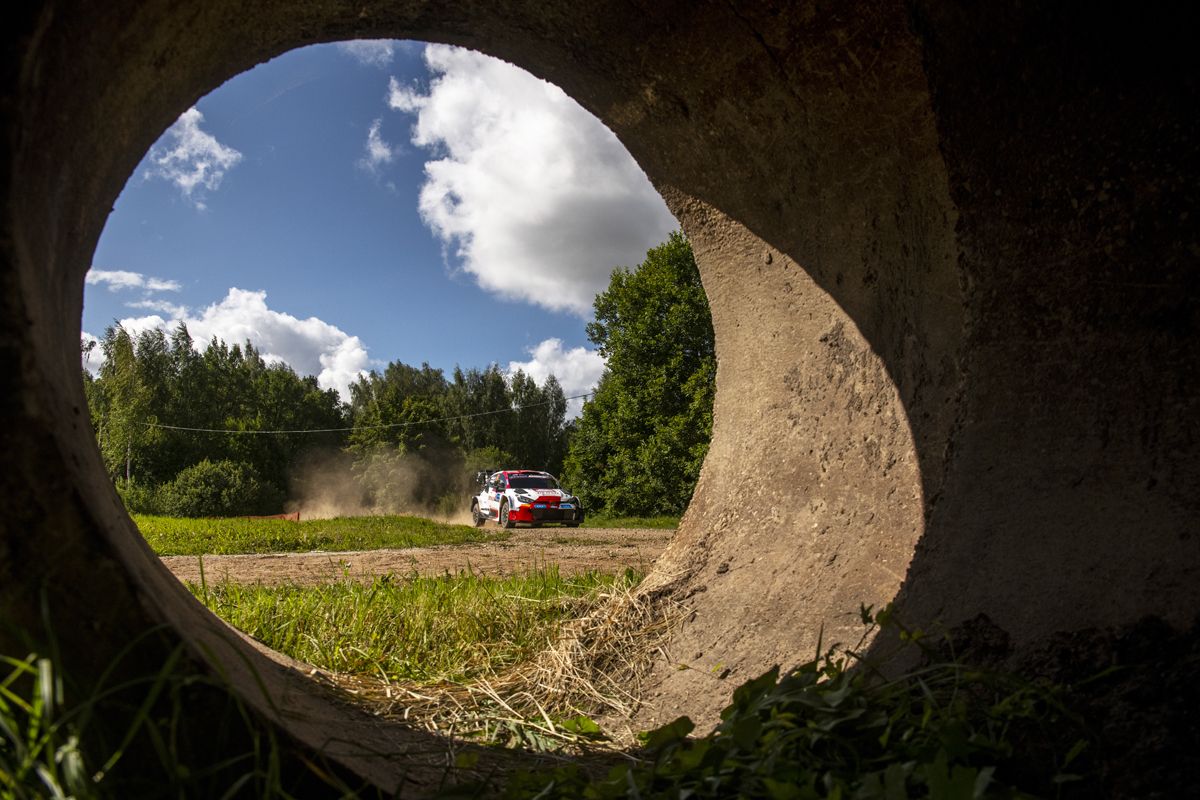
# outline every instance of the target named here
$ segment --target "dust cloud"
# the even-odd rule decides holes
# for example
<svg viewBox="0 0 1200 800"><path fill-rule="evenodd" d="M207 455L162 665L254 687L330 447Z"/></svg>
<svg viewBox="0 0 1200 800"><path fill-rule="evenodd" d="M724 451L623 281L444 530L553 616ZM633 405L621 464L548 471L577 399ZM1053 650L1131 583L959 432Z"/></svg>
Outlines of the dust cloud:
<svg viewBox="0 0 1200 800"><path fill-rule="evenodd" d="M474 487L472 476L467 474L462 458L455 454L418 456L380 448L372 452L355 454L337 450L310 452L293 467L290 482L289 498L284 507L287 513L299 512L301 519L325 519L337 517L404 514L420 516L447 523L470 524L469 499Z"/></svg>

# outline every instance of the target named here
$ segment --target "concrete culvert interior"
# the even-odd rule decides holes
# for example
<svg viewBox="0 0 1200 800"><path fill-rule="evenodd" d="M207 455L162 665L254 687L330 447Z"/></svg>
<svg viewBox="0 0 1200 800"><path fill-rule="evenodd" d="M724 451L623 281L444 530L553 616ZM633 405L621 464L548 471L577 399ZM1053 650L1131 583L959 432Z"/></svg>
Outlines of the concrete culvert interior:
<svg viewBox="0 0 1200 800"><path fill-rule="evenodd" d="M350 774L390 791L430 787L446 766L445 748L425 733L378 722L329 698L300 668L236 635L193 601L144 545L102 472L80 384L78 338L84 274L110 207L134 166L160 132L201 95L254 64L302 44L356 38L411 38L464 45L508 60L561 86L617 134L661 191L693 244L712 307L719 362L713 443L691 507L645 588L680 601L686 611L644 688L640 727L685 713L710 722L735 685L772 665L808 659L818 640L852 642L860 605L893 602L909 624L931 631L983 624L1003 638L1006 658L1052 653L1068 639L1120 631L1148 616L1175 633L1194 625L1200 602L1200 370L1197 366L1197 78L1181 23L1164 12L997 8L980 13L942 2L658 4L514 2L234 4L123 0L102 4L63 1L28 4L12 12L4 36L3 266L4 450L0 584L3 652L53 645L73 674L100 674L134 639L147 644L120 666L132 672L184 644L189 657L219 673L300 752L321 751ZM485 752L479 770L503 757Z"/></svg>

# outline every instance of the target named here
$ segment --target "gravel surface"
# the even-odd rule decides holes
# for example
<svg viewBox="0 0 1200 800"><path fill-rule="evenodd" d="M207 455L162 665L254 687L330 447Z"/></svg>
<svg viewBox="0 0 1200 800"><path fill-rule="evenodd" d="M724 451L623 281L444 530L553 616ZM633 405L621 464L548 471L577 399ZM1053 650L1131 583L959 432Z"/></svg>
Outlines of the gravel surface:
<svg viewBox="0 0 1200 800"><path fill-rule="evenodd" d="M521 573L542 565L556 565L564 576L593 570L614 573L629 567L646 572L674 534L674 530L603 528L561 528L515 529L507 540L450 546L362 551L198 556L167 556L161 560L180 580L199 582L201 559L207 581L271 584L316 584L345 579L367 581L388 573L433 575L470 569L481 574L501 575Z"/></svg>

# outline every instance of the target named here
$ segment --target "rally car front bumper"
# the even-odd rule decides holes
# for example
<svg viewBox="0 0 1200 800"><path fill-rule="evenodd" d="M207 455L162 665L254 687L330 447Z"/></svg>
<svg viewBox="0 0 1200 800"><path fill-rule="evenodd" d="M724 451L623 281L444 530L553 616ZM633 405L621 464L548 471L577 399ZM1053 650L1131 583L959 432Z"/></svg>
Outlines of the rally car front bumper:
<svg viewBox="0 0 1200 800"><path fill-rule="evenodd" d="M531 504L522 504L511 509L509 513L509 518L511 522L532 524L551 523L558 523L581 524L584 519L584 511L579 508L563 508L557 505L546 503L535 503Z"/></svg>

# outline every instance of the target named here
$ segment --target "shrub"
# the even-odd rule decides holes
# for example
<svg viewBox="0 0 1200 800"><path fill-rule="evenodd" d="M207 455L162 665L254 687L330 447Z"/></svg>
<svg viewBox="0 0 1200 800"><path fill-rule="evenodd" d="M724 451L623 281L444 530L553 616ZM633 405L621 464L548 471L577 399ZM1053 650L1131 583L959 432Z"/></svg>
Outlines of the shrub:
<svg viewBox="0 0 1200 800"><path fill-rule="evenodd" d="M174 480L158 488L158 504L163 514L179 517L236 516L277 513L281 508L283 496L272 484L261 481L251 464L223 460L214 462L206 460L178 472Z"/></svg>
<svg viewBox="0 0 1200 800"><path fill-rule="evenodd" d="M164 513L162 508L159 487L146 485L130 481L118 480L116 484L116 490L127 510L131 514L159 515Z"/></svg>

